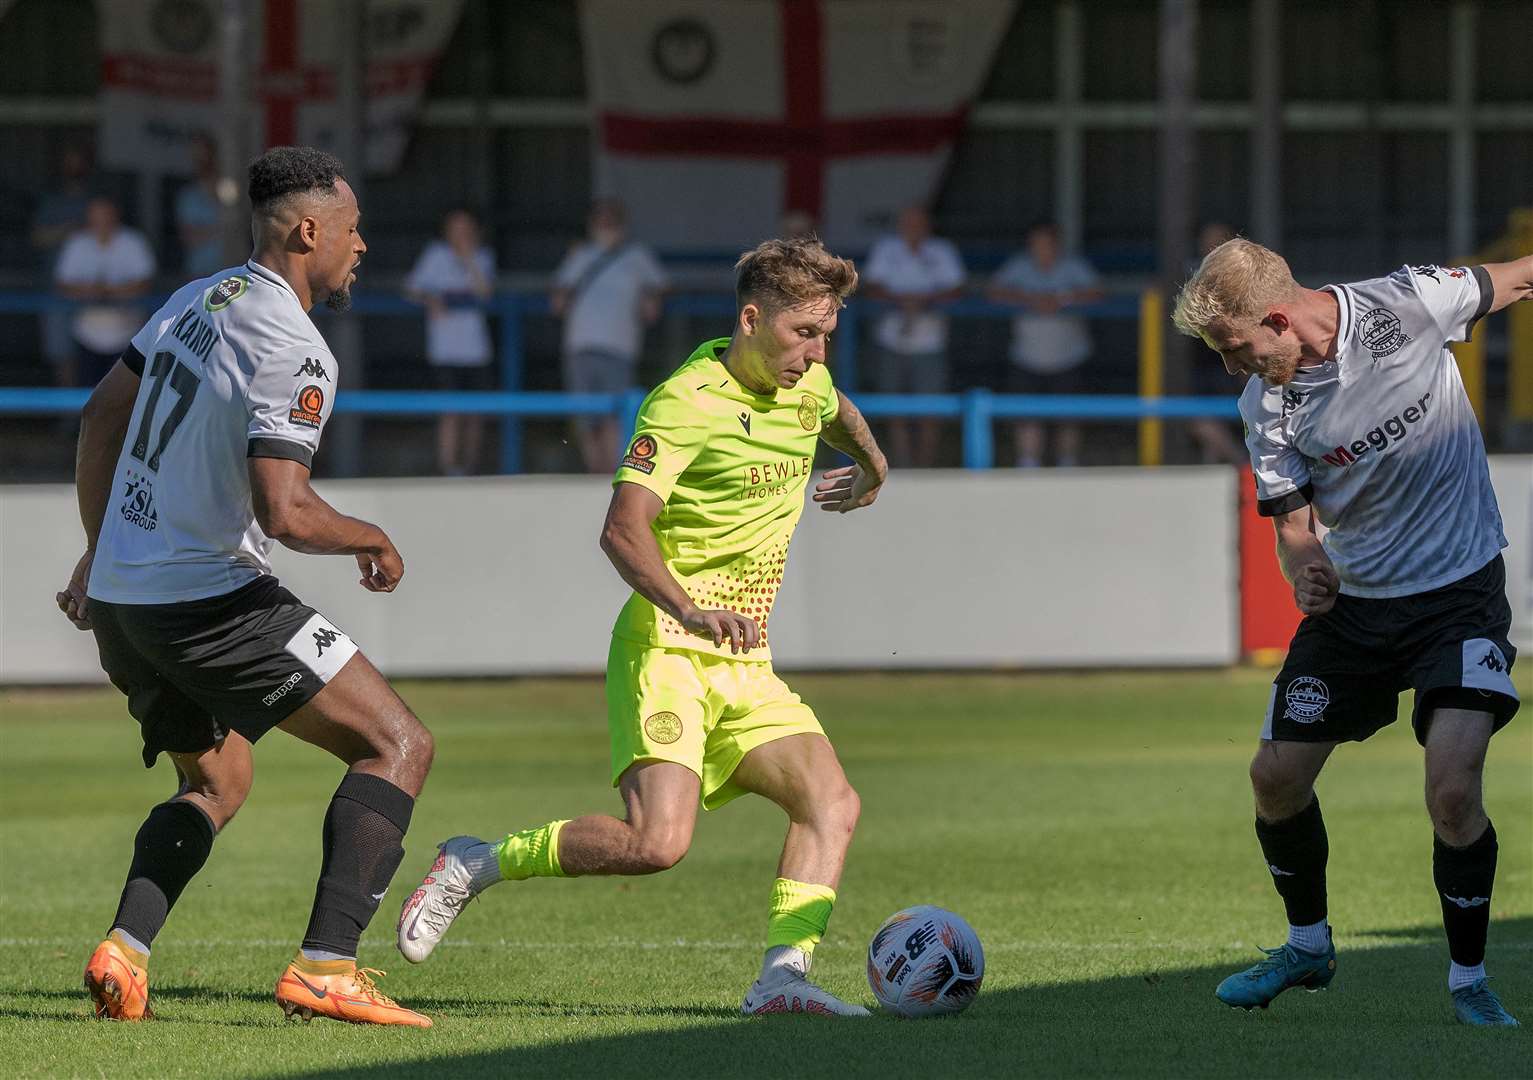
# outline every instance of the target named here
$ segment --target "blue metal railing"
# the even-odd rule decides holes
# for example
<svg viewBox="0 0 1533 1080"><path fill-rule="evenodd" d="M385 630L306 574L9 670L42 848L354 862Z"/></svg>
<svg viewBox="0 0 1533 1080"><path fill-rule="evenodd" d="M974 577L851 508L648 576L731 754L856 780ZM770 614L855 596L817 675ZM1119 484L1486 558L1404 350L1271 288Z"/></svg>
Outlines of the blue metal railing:
<svg viewBox="0 0 1533 1080"><path fill-rule="evenodd" d="M495 416L503 421L501 471L521 472L522 419L614 415L628 433L645 393L639 389L615 394L520 391L525 368L524 316L548 314L547 297L540 293L500 292L482 306L487 314L497 317L502 391L478 392L394 390L350 390L336 398L336 413L378 416L432 416L449 413ZM935 418L957 420L961 425L963 465L971 469L990 468L994 462L993 423L998 420L1043 419L1109 420L1239 418L1234 398L1143 398L1132 395L1012 395L977 389L951 394L856 394L857 405L870 418ZM0 415L55 414L77 412L89 396L88 389L0 388ZM860 303L842 311L835 336L834 357L837 381L855 387L862 322L882 311L882 304ZM667 297L667 313L732 318L736 310L731 296L707 293L677 293ZM0 290L0 313L38 313L77 306L46 292ZM421 316L422 307L395 295L358 293L352 309L362 315ZM1119 294L1078 310L1085 317L1117 319L1139 317L1138 297ZM1016 309L966 297L946 306L945 311L959 317L1014 317Z"/></svg>

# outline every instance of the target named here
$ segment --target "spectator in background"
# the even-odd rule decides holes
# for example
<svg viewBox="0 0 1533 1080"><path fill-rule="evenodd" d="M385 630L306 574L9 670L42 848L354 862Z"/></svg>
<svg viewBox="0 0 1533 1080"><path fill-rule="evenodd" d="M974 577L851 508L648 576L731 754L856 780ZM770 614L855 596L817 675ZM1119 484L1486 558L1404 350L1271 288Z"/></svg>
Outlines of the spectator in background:
<svg viewBox="0 0 1533 1080"><path fill-rule="evenodd" d="M147 295L156 269L155 256L141 232L122 226L120 211L115 201L98 195L87 203L85 228L72 234L62 248L54 271L55 284L60 295L85 304L74 312L70 330L77 348L76 356L59 385L94 386L115 362L145 320L144 304L134 303Z"/></svg>
<svg viewBox="0 0 1533 1080"><path fill-rule="evenodd" d="M800 209L790 209L784 212L780 220L779 235L780 239L806 239L815 238L817 231L816 220L810 212Z"/></svg>
<svg viewBox="0 0 1533 1080"><path fill-rule="evenodd" d="M1081 257L1062 253L1059 231L1053 223L1040 223L1029 230L1026 251L1017 253L996 272L987 295L995 302L1016 305L1024 310L1014 319L1009 391L1026 394L1080 394L1088 389L1082 372L1093 348L1086 318L1068 309L1096 302L1102 295L1094 269ZM1040 421L1023 421L1016 426L1016 461L1022 468L1042 465L1046 434ZM1055 463L1067 467L1079 464L1080 429L1077 423L1058 424Z"/></svg>
<svg viewBox="0 0 1533 1080"><path fill-rule="evenodd" d="M948 386L947 317L936 308L958 297L964 278L963 262L952 242L932 236L931 217L924 206L909 206L900 212L898 232L875 242L861 274L868 299L886 301L894 306L879 317L872 336L878 347L872 366L871 388L882 394L941 394ZM895 420L889 426L892 463L929 467L937 463L937 420L929 418L915 421Z"/></svg>
<svg viewBox="0 0 1533 1080"><path fill-rule="evenodd" d="M89 196L88 185L91 166L89 156L81 147L69 146L60 153L57 180L39 201L34 215L30 240L39 261L38 268L51 275L56 267L59 251L72 234L84 227ZM43 355L49 364L56 384L63 386L72 385L76 356L76 348L71 331L73 313L66 310L44 312L40 319Z"/></svg>
<svg viewBox="0 0 1533 1080"><path fill-rule="evenodd" d="M1188 422L1188 431L1197 446L1202 464L1232 464L1244 468L1248 463L1248 456L1242 440L1237 438L1238 422L1226 422L1211 418L1198 418ZM1233 401L1237 399L1246 379L1230 375L1222 366L1203 363L1201 355L1198 362L1191 364L1192 391L1195 395L1223 397ZM1197 245L1197 256L1188 267L1187 274L1189 278L1196 273L1204 257L1221 244L1235 237L1236 233L1230 226L1221 222L1209 222L1199 230ZM1183 347L1196 348L1200 343L1184 340Z"/></svg>
<svg viewBox="0 0 1533 1080"><path fill-rule="evenodd" d="M217 195L218 169L216 143L207 135L198 135L192 140L191 149L195 178L182 186L177 193L174 208L175 223L182 253L183 269L189 277L211 276L224 268L220 202Z"/></svg>
<svg viewBox="0 0 1533 1080"><path fill-rule="evenodd" d="M556 270L551 301L553 314L564 319L563 368L565 390L580 393L618 393L636 386L636 369L645 326L658 318L667 276L649 249L627 237L625 207L615 199L602 199L594 204L588 218L588 239L574 246ZM575 427L585 469L606 474L616 467L619 447L617 419L606 417L580 419Z"/></svg>
<svg viewBox="0 0 1533 1080"><path fill-rule="evenodd" d="M482 304L492 297L496 272L493 251L481 243L479 222L466 208L448 212L442 223L442 237L425 247L405 282L408 295L426 307L426 358L434 370L436 387L441 390L482 391L495 389L489 328ZM444 475L465 475L479 471L484 429L483 415L442 414L437 425L437 468Z"/></svg>

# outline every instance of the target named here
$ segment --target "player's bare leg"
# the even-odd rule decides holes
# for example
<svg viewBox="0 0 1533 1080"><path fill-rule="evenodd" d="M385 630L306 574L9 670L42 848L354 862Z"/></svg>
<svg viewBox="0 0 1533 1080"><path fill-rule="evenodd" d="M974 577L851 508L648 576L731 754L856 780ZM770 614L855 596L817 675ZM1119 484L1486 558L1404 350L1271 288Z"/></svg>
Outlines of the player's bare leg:
<svg viewBox="0 0 1533 1080"><path fill-rule="evenodd" d="M147 967L151 945L185 887L206 862L216 834L233 817L248 796L253 776L250 742L232 731L216 745L204 751L170 754L182 783L175 797L153 808L136 836L133 861L110 932L90 957L83 978L98 1017L135 1021L149 1016Z"/></svg>
<svg viewBox="0 0 1533 1080"><path fill-rule="evenodd" d="M828 923L844 864L860 812L860 800L846 778L829 740L818 734L798 734L751 749L734 772L732 783L770 799L786 811L789 825L773 889L766 952L760 976L747 993L741 1011L750 1014L791 1011L805 1011L848 1016L867 1016L867 1009L841 1001L807 979L813 951Z"/></svg>
<svg viewBox="0 0 1533 1080"><path fill-rule="evenodd" d="M1326 887L1328 841L1313 784L1337 743L1263 740L1251 763L1250 774L1256 805L1256 832L1269 873L1285 905L1290 931L1286 944L1268 951L1267 959L1222 981L1215 994L1225 1004L1241 1008L1266 1007L1277 994L1296 985L1319 990L1329 985L1336 966L1328 919Z"/></svg>
<svg viewBox="0 0 1533 1080"><path fill-rule="evenodd" d="M1460 1021L1480 1026L1513 1026L1517 1024L1487 985L1484 962L1498 849L1495 831L1482 805L1483 767L1494 723L1491 713L1454 709L1437 709L1431 717L1426 740L1426 803L1434 829L1433 876L1440 900L1451 960L1447 983Z"/></svg>
<svg viewBox="0 0 1533 1080"><path fill-rule="evenodd" d="M279 978L275 997L289 1017L320 1015L355 1022L430 1026L430 1020L398 1005L375 988L371 975L380 973L356 967L358 941L383 897L403 855L402 840L431 763L434 748L431 735L366 658L358 652L319 693L279 725L286 732L331 752L350 767L333 797L324 822L324 858L311 916L299 953Z"/></svg>
<svg viewBox="0 0 1533 1080"><path fill-rule="evenodd" d="M405 901L397 927L399 951L412 962L420 963L434 950L469 899L500 881L544 877L603 875L647 875L667 870L682 859L690 845L699 805L700 779L686 766L664 761L640 761L629 767L618 781L626 811L624 819L596 813L511 834L493 844L472 836L456 836L441 845L438 857L419 887Z"/></svg>

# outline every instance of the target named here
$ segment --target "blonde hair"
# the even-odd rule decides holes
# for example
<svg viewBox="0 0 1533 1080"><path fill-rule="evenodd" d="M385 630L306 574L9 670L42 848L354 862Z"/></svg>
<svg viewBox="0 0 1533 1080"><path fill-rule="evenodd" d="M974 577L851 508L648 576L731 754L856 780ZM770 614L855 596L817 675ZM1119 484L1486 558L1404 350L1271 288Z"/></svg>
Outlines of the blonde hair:
<svg viewBox="0 0 1533 1080"><path fill-rule="evenodd" d="M1260 244L1238 237L1221 244L1208 253L1193 276L1184 285L1177 296L1172 317L1175 327L1186 336L1198 337L1215 321L1244 322L1262 319L1272 305L1294 299L1300 288L1283 257Z"/></svg>
<svg viewBox="0 0 1533 1080"><path fill-rule="evenodd" d="M802 238L771 239L742 254L735 265L737 307L742 309L748 303L755 303L770 315L786 308L831 298L838 310L859 282L853 261L830 254L815 236Z"/></svg>

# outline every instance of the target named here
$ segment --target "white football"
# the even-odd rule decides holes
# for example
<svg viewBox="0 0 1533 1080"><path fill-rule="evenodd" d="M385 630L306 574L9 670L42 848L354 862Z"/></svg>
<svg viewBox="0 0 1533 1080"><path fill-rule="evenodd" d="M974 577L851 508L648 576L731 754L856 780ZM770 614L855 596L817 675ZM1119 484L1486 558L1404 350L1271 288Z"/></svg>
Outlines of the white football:
<svg viewBox="0 0 1533 1080"><path fill-rule="evenodd" d="M963 919L948 910L924 904L896 912L880 928L869 943L866 973L873 993L883 1007L908 1019L959 1013L972 1002L980 989L984 971L983 951L977 935Z"/></svg>

